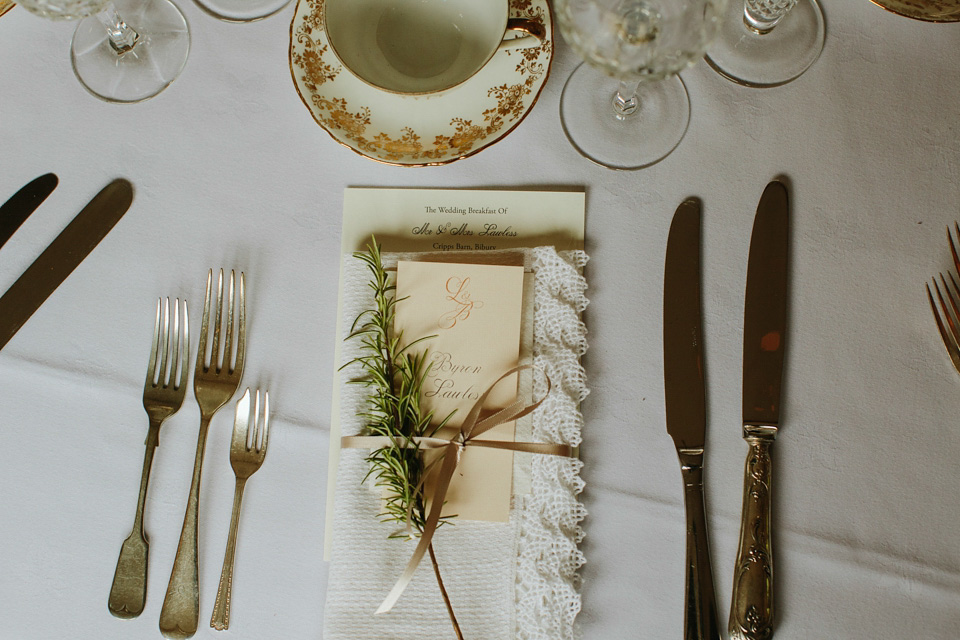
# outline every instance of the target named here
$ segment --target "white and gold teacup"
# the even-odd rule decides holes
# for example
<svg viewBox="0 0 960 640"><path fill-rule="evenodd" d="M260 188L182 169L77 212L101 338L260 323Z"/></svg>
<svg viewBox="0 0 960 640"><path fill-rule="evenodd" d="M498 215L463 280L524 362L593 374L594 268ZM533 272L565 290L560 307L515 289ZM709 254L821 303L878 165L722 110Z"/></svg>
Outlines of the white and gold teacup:
<svg viewBox="0 0 960 640"><path fill-rule="evenodd" d="M544 36L541 24L527 20L508 18L509 0L326 0L324 10L325 31L331 48L345 69L368 84L393 93L415 95L440 93L463 83L477 73L499 50L538 47Z"/></svg>

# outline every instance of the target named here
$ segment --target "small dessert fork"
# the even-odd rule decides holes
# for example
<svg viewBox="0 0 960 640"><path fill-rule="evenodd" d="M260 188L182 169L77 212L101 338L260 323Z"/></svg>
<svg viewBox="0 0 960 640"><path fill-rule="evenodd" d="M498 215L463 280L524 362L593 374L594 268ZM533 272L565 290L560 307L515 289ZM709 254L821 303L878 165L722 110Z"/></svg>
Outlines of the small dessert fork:
<svg viewBox="0 0 960 640"><path fill-rule="evenodd" d="M153 340L144 389L143 404L149 418L149 425L136 514L132 532L122 545L108 601L108 608L113 615L123 618L137 617L143 610L146 598L147 576L148 542L143 530L143 515L150 472L155 449L158 445L159 430L164 420L178 411L184 400L188 370L186 362L189 358L189 337L187 304L177 299L174 304L171 329L170 301L168 297L165 302L158 300Z"/></svg>
<svg viewBox="0 0 960 640"><path fill-rule="evenodd" d="M180 639L192 637L197 631L199 616L198 551L198 519L201 473L209 424L215 412L228 402L239 387L243 369L245 349L245 309L244 274L240 273L238 301L234 300L235 280L231 270L228 291L226 318L224 322L223 269L218 276L209 364L207 364L207 347L211 332L211 320L213 271L208 272L205 301L194 378L194 391L201 413L201 420L191 486L178 547L160 616L159 627L163 637ZM237 306L236 343L234 347L234 310ZM221 323L226 328L225 341L221 346Z"/></svg>
<svg viewBox="0 0 960 640"><path fill-rule="evenodd" d="M926 285L929 302L939 331L947 352L955 368L960 372L960 329L957 324L960 320L960 309L956 300L960 297L960 289L953 275L948 271L953 293L942 272L938 275L944 288L942 293L936 278L932 279L937 298L942 312L942 318L935 303L929 284ZM960 274L960 260L955 243L948 225L947 236L955 267ZM958 238L960 238L960 226L955 222L955 227ZM949 309L944 297L944 293L950 304Z"/></svg>
<svg viewBox="0 0 960 640"><path fill-rule="evenodd" d="M256 391L253 413L251 419L250 392L249 387L237 403L234 427L230 449L230 459L236 478L235 494L228 538L218 590L210 625L217 630L228 630L237 533L242 496L246 482L261 466L265 457L268 441L269 417L269 394L264 392L262 409L260 390ZM251 434L250 425L252 420L254 427Z"/></svg>

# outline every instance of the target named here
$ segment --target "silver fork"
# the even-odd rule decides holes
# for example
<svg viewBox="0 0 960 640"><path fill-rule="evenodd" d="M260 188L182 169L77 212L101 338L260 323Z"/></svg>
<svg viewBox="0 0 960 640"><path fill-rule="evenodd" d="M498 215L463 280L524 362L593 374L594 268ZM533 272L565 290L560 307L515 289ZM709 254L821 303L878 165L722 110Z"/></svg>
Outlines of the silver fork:
<svg viewBox="0 0 960 640"><path fill-rule="evenodd" d="M158 300L153 339L143 394L143 405L149 417L149 428L145 443L146 448L141 477L139 496L133 529L122 545L108 601L108 608L113 615L123 618L137 617L143 610L146 598L149 543L143 529L143 517L151 467L162 423L179 410L185 397L189 355L189 333L187 303L179 299L175 300L171 323L170 300Z"/></svg>
<svg viewBox="0 0 960 640"><path fill-rule="evenodd" d="M246 482L261 466L266 454L269 432L269 394L264 391L262 408L260 390L256 391L252 417L251 412L250 392L249 387L237 404L230 450L230 461L236 477L235 494L226 550L215 604L210 624L215 630L228 630L237 533L242 496ZM250 425L252 420L254 427L251 434Z"/></svg>
<svg viewBox="0 0 960 640"><path fill-rule="evenodd" d="M214 413L229 401L239 387L243 369L245 346L244 274L240 273L238 302L234 299L235 286L234 271L230 272L226 319L223 319L223 272L221 268L217 283L217 294L209 364L206 360L208 339L210 335L210 312L212 304L213 270L208 273L205 301L194 379L194 391L201 413L201 420L193 476L180 539L160 617L159 626L162 635L168 638L188 638L196 633L199 617L198 555L198 518L201 472L208 428ZM236 344L234 349L234 306L238 306L238 319L236 325ZM221 323L225 326L226 337L221 352Z"/></svg>
<svg viewBox="0 0 960 640"><path fill-rule="evenodd" d="M960 373L960 330L957 325L960 321L960 309L956 300L960 297L960 288L952 274L948 271L950 282L949 286L942 272L938 275L943 286L943 292L935 277L932 280L942 314L938 310L929 284L926 285L929 302L939 331L947 352L955 368ZM960 274L960 257L948 225L947 236L955 268ZM955 228L959 240L960 238L960 226L955 221ZM949 308L944 298L944 294L950 303Z"/></svg>

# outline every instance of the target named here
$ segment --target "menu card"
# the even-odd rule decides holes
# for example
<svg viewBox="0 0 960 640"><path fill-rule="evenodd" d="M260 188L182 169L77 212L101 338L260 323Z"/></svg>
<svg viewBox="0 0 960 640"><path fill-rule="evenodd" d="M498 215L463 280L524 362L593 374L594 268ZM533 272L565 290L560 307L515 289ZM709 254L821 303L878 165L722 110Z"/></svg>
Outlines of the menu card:
<svg viewBox="0 0 960 640"><path fill-rule="evenodd" d="M363 188L347 188L344 193L341 250L345 255L364 250L373 234L384 252L437 252L453 258L473 252L550 245L560 250L583 249L585 220L585 193L581 190L541 191ZM341 353L341 339L344 333L341 303L344 283L341 278L338 305L333 381L324 557L329 558L333 519L333 503L340 450L339 400Z"/></svg>

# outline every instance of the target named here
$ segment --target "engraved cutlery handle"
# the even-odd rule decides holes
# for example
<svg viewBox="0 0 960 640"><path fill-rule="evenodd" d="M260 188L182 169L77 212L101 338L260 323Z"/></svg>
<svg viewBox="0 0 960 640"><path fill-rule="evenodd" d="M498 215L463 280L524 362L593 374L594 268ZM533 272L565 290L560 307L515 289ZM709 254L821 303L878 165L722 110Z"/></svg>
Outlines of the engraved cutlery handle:
<svg viewBox="0 0 960 640"><path fill-rule="evenodd" d="M220 580L210 626L218 630L226 630L229 626L229 619L235 554L239 517L243 491L247 478L237 478L235 491L233 508L227 543Z"/></svg>
<svg viewBox="0 0 960 640"><path fill-rule="evenodd" d="M686 516L686 564L684 640L721 640L719 628L706 525L701 453L694 454L680 453L684 488L684 496Z"/></svg>
<svg viewBox="0 0 960 640"><path fill-rule="evenodd" d="M113 615L122 618L132 618L141 614L145 605L147 585L148 555L149 545L143 530L143 516L151 467L158 440L160 421L152 418L145 444L145 452L136 515L132 531L122 544L108 600L108 608Z"/></svg>
<svg viewBox="0 0 960 640"><path fill-rule="evenodd" d="M770 452L776 433L774 428L744 426L744 437L750 446L746 461L740 541L735 568L729 624L729 632L733 640L767 640L773 636L774 601L773 596L773 563L771 537L771 505L772 471Z"/></svg>
<svg viewBox="0 0 960 640"><path fill-rule="evenodd" d="M201 423L193 475L179 543L160 616L159 627L162 635L167 638L183 639L191 637L196 633L199 619L198 550L198 518L201 472L208 428L212 415L203 414L201 418Z"/></svg>

